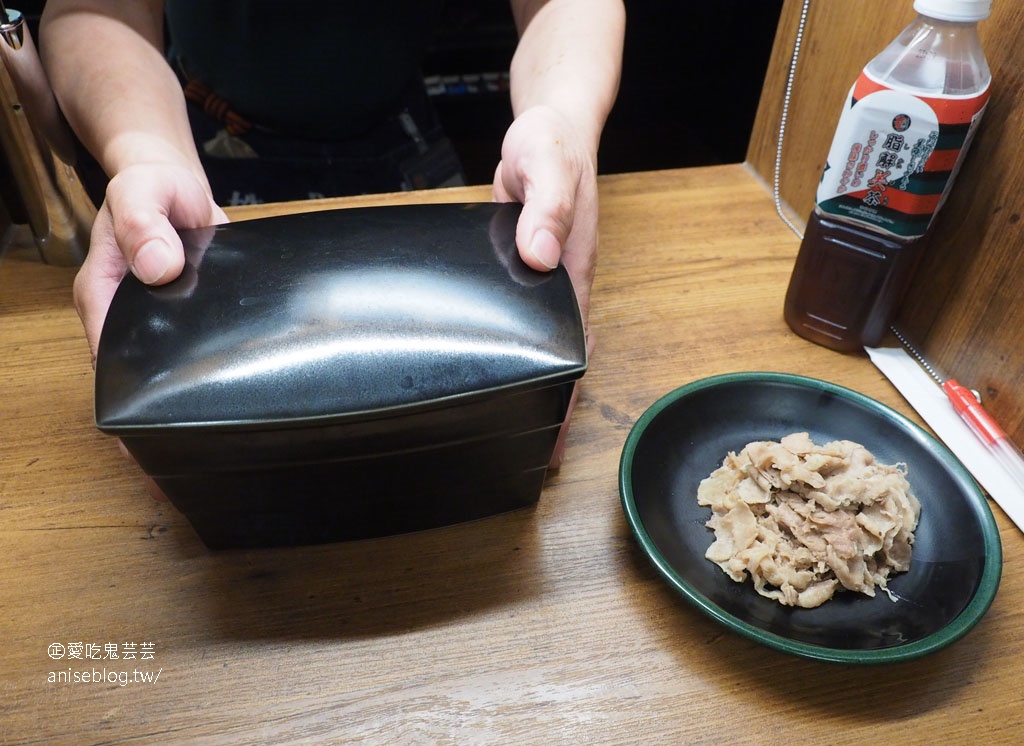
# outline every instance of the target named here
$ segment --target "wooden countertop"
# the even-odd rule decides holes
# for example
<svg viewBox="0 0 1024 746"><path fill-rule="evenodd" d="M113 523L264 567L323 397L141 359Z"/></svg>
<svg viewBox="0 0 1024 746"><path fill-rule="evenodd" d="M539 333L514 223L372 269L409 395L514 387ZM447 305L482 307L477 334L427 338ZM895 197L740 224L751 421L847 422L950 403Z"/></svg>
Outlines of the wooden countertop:
<svg viewBox="0 0 1024 746"><path fill-rule="evenodd" d="M210 552L171 505L149 497L140 472L92 422L92 370L71 297L73 270L42 265L32 249L10 249L0 265L0 744L476 743L529 744L731 743L1006 743L1024 729L1024 570L1024 537L993 503L1004 547L1004 576L991 611L964 639L924 659L887 667L848 667L805 661L757 645L724 629L685 603L655 572L634 542L620 507L616 476L620 451L631 425L660 395L700 377L734 371L769 370L806 374L849 386L920 420L865 356L835 354L792 335L782 320L782 299L799 241L776 216L770 194L743 165L602 177L601 255L590 314L597 344L574 419L565 464L550 477L536 508L419 534L346 544L274 550ZM470 189L235 209L233 218L350 204L488 199L489 189ZM92 674L108 682L47 680ZM112 646L119 658L87 660ZM64 658L49 657L53 642L66 646ZM79 641L83 658L67 657Z"/></svg>

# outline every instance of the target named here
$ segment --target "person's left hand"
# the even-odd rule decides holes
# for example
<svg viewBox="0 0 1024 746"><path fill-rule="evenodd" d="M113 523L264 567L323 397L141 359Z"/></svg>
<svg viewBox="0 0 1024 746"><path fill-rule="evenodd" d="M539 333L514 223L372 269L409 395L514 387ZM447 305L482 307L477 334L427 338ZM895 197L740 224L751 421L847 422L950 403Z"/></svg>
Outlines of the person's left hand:
<svg viewBox="0 0 1024 746"><path fill-rule="evenodd" d="M561 261L569 273L580 304L585 325L588 317L590 291L596 266L598 235L598 206L596 172L596 155L590 152L567 119L554 108L537 106L525 111L516 118L506 133L493 184L494 200L500 202L517 201L524 205L516 231L516 242L521 257L529 266L541 271L551 270Z"/></svg>
<svg viewBox="0 0 1024 746"><path fill-rule="evenodd" d="M551 270L561 262L570 275L580 306L587 337L588 354L593 345L588 323L589 299L596 266L598 235L598 202L596 172L596 154L592 153L567 119L555 109L545 106L536 106L521 113L510 126L502 145L502 159L496 170L493 189L494 199L499 202L518 201L524 205L516 231L516 242L521 257L529 266L541 271ZM574 389L564 424L560 432L551 463L552 468L559 466L564 454L565 440L579 389L578 384Z"/></svg>

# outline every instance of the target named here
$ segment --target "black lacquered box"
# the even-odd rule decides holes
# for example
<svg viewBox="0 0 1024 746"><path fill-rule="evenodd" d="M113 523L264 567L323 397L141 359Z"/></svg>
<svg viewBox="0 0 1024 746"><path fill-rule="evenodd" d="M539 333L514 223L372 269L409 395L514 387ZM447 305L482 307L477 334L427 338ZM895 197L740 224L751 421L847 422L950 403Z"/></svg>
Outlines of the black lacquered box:
<svg viewBox="0 0 1024 746"><path fill-rule="evenodd" d="M126 276L115 296L102 333L96 365L96 423L103 432L117 436L211 548L293 545L358 539L423 529L480 518L537 502L573 386L586 370L586 347L578 303L564 268L541 274L520 260L513 241L520 205L475 203L357 208L265 218L182 233L188 263L181 278L155 289Z"/></svg>

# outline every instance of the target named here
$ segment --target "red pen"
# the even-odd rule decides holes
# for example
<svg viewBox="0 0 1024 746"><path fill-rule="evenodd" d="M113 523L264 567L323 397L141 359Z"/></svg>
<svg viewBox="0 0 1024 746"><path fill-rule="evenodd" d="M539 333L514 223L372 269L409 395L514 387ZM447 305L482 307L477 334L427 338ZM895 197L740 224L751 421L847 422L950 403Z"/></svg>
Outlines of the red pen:
<svg viewBox="0 0 1024 746"><path fill-rule="evenodd" d="M972 430L1015 481L1020 490L1024 492L1024 455L987 411L983 408L973 392L960 384L954 379L948 379L942 384L942 388L959 416Z"/></svg>

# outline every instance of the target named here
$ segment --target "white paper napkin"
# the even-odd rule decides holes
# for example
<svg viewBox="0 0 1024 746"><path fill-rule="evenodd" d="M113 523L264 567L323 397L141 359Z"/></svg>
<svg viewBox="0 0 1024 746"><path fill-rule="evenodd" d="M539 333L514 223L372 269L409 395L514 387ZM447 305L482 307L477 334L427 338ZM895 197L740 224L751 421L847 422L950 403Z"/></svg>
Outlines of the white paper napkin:
<svg viewBox="0 0 1024 746"><path fill-rule="evenodd" d="M1012 477L959 416L940 387L903 348L864 348L872 361L900 392L917 413L921 416L944 443L959 459L976 480L1019 528L1024 529L1024 495Z"/></svg>

